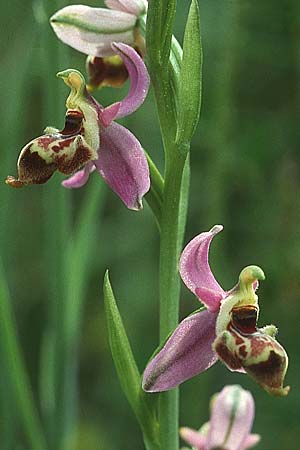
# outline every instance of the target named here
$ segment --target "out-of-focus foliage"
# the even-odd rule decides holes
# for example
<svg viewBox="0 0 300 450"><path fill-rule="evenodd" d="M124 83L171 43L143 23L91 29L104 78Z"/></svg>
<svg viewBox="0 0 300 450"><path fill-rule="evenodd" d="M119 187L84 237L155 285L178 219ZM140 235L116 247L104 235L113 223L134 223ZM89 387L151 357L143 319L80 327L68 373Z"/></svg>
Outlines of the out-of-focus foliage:
<svg viewBox="0 0 300 450"><path fill-rule="evenodd" d="M228 372L219 363L204 374L182 385L181 424L196 428L206 420L209 397L226 384L240 383L254 394L256 405L254 431L263 435L257 450L298 449L300 402L298 392L299 367L298 349L300 278L300 147L299 124L300 90L300 8L297 0L260 1L256 0L200 0L204 59L203 103L200 122L191 147L192 177L188 225L186 241L218 222L226 226L222 237L213 244L211 259L213 270L226 289L233 286L242 267L249 264L259 264L267 275L259 290L261 310L260 325L276 323L280 331L280 340L290 355L290 366L286 380L292 389L286 400L270 397L245 376ZM41 348L45 329L49 320L49 303L56 295L51 273L55 263L48 233L57 228L67 214L71 215L71 228L95 181L105 193L94 220L91 251L89 257L80 337L78 431L74 450L137 450L142 448L142 439L133 415L121 391L109 352L101 287L104 271L108 266L124 322L141 370L158 342L158 240L155 222L146 204L143 213L129 212L96 175L84 189L65 192L69 211L48 200L51 193L59 191L60 176L56 175L45 185L12 190L3 183L0 187L0 247L17 321L19 336L37 402L39 402ZM55 79L55 73L70 66L84 71L85 57L70 49L65 49L66 63L58 66L51 63L55 48L59 52L63 45L57 42L45 19L45 13L39 1L10 0L2 5L1 50L1 179L16 172L16 159L23 144L39 134L46 125L62 126L66 88L56 100L57 116L50 116L44 97L45 91L61 81ZM0 439L3 450L41 450L28 448L19 426L8 383L9 375L3 367L0 383ZM141 110L122 122L136 134L158 165L162 168L162 152L153 98L151 94ZM182 0L178 2L176 33L181 41L189 2ZM122 97L125 91L105 89L96 94L104 105ZM182 293L182 317L199 306L184 287ZM49 2L48 14L57 10L57 4ZM67 246L66 242L58 250L63 256ZM86 2L95 6L100 3Z"/></svg>

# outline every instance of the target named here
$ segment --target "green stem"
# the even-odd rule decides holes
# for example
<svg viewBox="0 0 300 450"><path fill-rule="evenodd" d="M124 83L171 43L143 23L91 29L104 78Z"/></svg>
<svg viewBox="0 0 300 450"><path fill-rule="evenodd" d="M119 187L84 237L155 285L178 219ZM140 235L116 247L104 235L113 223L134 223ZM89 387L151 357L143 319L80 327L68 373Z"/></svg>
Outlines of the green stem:
<svg viewBox="0 0 300 450"><path fill-rule="evenodd" d="M170 332L177 326L178 322L179 303L180 287L178 273L178 262L181 243L185 227L185 216L180 217L181 205L181 191L183 172L185 164L185 156L181 155L177 152L177 158L172 159L166 167L164 198L162 213L161 224L160 263L160 341L163 341ZM160 395L159 412L160 434L162 449L167 450L176 450L178 447L178 427L179 397L178 388Z"/></svg>
<svg viewBox="0 0 300 450"><path fill-rule="evenodd" d="M178 272L178 260L185 228L189 178L188 164L186 165L186 155L175 143L176 128L175 103L172 86L169 78L170 72L165 70L163 66L156 65L152 80L155 92L162 135L165 151L166 161L164 191L161 219L160 264L160 341L162 342L166 337L178 324L178 317L180 288ZM160 395L159 408L160 437L162 450L177 450L179 445L178 436L179 397L178 388ZM186 167L185 181L183 190L183 174Z"/></svg>
<svg viewBox="0 0 300 450"><path fill-rule="evenodd" d="M166 337L178 324L180 286L178 272L178 260L185 228L189 179L189 171L186 155L179 146L175 144L175 140L177 129L176 92L178 88L181 53L173 38L171 49L170 60L166 50L166 44L158 39L163 13L166 30L170 33L173 27L174 11L175 6L174 2L162 2L158 0L154 0L149 4L147 20L147 33L148 65L155 94L166 159L164 193L161 216L160 265L160 340L163 341ZM159 416L161 448L165 450L175 450L179 449L178 428L179 404L179 392L177 388L171 391L160 394L159 403ZM171 7L168 15L168 6Z"/></svg>
<svg viewBox="0 0 300 450"><path fill-rule="evenodd" d="M24 429L31 448L35 450L46 450L47 446L44 436L40 419L36 410L32 393L21 351L18 342L15 322L11 306L12 304L6 284L1 261L0 262L0 321L1 349L9 375L9 381L13 387L15 398Z"/></svg>
<svg viewBox="0 0 300 450"><path fill-rule="evenodd" d="M161 302L160 311L160 340L163 341L166 337L174 328L178 322L179 279L178 274L179 241L180 243L185 226L180 219L181 192L183 173L185 162L185 156L178 154L177 158L170 161L166 168L164 197L161 224L160 264L160 298Z"/></svg>

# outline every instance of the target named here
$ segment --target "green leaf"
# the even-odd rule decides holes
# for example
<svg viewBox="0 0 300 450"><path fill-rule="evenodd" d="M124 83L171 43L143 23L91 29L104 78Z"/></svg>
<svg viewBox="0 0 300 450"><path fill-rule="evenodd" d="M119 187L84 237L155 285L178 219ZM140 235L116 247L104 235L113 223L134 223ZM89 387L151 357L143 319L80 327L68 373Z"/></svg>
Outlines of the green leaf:
<svg viewBox="0 0 300 450"><path fill-rule="evenodd" d="M144 393L141 386L141 376L137 367L121 316L118 309L107 271L104 278L104 299L107 324L110 348L115 366L122 389L128 400L133 410L142 430L146 446L148 450L160 450L158 434L158 424L155 415L154 407L157 405L153 401L154 395Z"/></svg>
<svg viewBox="0 0 300 450"><path fill-rule="evenodd" d="M180 79L178 105L178 126L176 140L177 143L182 145L187 152L189 148L189 144L198 123L200 113L202 84L202 48L200 28L200 15L197 0L192 0L185 31L183 49L183 56L180 75Z"/></svg>

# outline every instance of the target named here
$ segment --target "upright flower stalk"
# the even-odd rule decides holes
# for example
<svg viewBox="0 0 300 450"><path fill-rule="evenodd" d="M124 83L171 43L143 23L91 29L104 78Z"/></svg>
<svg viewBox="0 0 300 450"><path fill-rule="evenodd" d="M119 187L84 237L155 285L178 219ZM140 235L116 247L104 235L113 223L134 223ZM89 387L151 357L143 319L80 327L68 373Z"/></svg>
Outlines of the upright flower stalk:
<svg viewBox="0 0 300 450"><path fill-rule="evenodd" d="M161 219L160 252L160 263L159 267L160 283L160 338L162 342L178 323L179 297L180 291L178 271L178 260L184 234L186 218L182 205L187 204L188 188L183 189L182 181L188 153L189 146L193 131L183 141L178 138L180 127L180 108L184 105L180 104L180 86L189 80L181 80L186 68L194 62L183 59L186 66L182 68L181 59L170 65L172 34L173 25L176 8L176 1L151 0L148 10L146 33L146 44L149 70L155 94L165 154L165 180ZM173 391L161 394L159 401L159 416L161 447L165 450L178 450L178 389ZM199 25L199 15L197 3L193 1L191 7L186 29L184 47L184 56L193 45L198 51L198 41L200 44ZM189 105L192 115L191 122L198 122L200 102L198 97L196 107L192 100ZM190 86L201 85L201 70L195 79L190 80ZM197 64L201 59L201 50L195 56L195 64L197 68L202 66ZM187 169L185 180L187 187L189 183L189 170ZM189 70L189 75L193 74L193 70ZM194 32L190 33L192 27Z"/></svg>

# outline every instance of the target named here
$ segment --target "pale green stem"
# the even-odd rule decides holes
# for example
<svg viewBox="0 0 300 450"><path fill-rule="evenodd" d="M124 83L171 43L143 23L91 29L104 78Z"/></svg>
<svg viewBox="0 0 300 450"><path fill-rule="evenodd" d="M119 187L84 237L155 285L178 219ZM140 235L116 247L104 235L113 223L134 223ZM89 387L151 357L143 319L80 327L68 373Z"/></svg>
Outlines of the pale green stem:
<svg viewBox="0 0 300 450"><path fill-rule="evenodd" d="M147 30L148 59L148 64L152 83L154 88L165 153L165 174L164 193L161 217L160 264L160 341L165 340L166 336L177 326L178 322L180 288L178 270L178 260L185 228L189 177L189 170L186 164L186 154L174 143L177 129L176 112L176 88L178 84L178 68L180 67L181 51L174 52L174 39L171 54L171 65L165 57L165 44L160 42L158 38L162 18L160 13L163 9L167 15L168 27L172 27L174 3L170 7L170 15L162 2L154 1L149 4ZM177 450L179 446L178 432L179 398L178 388L159 395L159 417L161 450ZM183 184L183 175L185 166L185 175Z"/></svg>
<svg viewBox="0 0 300 450"><path fill-rule="evenodd" d="M186 203L182 198L181 193L182 180L185 163L185 157L178 154L176 159L170 160L166 167L164 197L161 222L160 268L160 341L162 342L166 337L178 324L179 301L180 289L178 270L178 263L180 248L184 232L186 215L185 214L180 217L181 207L181 200ZM160 433L162 449L169 450L174 450L178 448L178 427L179 393L177 388L160 395L159 408L159 413Z"/></svg>

